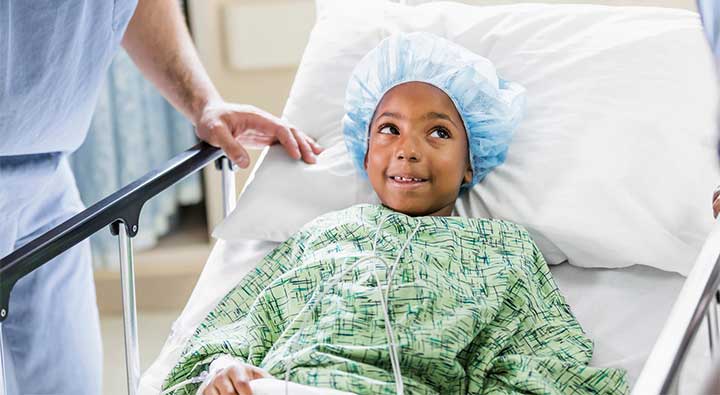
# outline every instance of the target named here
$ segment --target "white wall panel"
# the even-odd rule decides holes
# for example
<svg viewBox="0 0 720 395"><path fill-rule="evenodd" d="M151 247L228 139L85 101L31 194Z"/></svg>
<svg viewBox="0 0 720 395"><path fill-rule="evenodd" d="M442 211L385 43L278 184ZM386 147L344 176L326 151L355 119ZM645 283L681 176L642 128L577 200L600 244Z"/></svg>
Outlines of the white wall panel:
<svg viewBox="0 0 720 395"><path fill-rule="evenodd" d="M226 51L230 67L238 70L251 70L255 69L293 67L298 65L315 19L314 5L310 2L296 2L232 4L225 6L224 19L224 26L226 37Z"/></svg>

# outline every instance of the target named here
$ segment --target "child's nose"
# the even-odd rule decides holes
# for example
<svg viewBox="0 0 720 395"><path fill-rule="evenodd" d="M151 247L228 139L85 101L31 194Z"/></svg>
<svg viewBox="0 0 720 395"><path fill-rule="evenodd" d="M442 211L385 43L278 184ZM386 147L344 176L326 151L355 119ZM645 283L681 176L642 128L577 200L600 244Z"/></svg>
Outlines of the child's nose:
<svg viewBox="0 0 720 395"><path fill-rule="evenodd" d="M416 162L420 160L421 156L417 148L415 143L412 138L406 138L399 142L396 152L396 158L399 160L406 160Z"/></svg>
<svg viewBox="0 0 720 395"><path fill-rule="evenodd" d="M408 155L404 154L406 153L401 151L399 153L398 151L397 159L398 159L402 160L407 159L411 161L418 161L418 158L416 154L415 153L411 153Z"/></svg>

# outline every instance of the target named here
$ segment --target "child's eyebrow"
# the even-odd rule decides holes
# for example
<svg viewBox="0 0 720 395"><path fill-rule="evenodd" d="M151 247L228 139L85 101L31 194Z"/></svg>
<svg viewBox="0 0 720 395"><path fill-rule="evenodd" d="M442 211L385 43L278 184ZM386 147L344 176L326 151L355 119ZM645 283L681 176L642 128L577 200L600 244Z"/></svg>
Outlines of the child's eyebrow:
<svg viewBox="0 0 720 395"><path fill-rule="evenodd" d="M447 114L435 112L427 112L424 117L426 120L431 119L441 119L446 120L450 122L455 126L457 127L457 126L453 121Z"/></svg>
<svg viewBox="0 0 720 395"><path fill-rule="evenodd" d="M457 127L457 126L450 117L450 116L444 113L434 112L433 111L426 113L422 118L426 120L435 119L441 119L446 120L450 122ZM405 116L399 113L389 112L384 112L375 118L378 119L384 117L389 117L404 120L407 118Z"/></svg>
<svg viewBox="0 0 720 395"><path fill-rule="evenodd" d="M376 119L378 119L384 117L389 117L403 120L407 118L401 114L392 112L383 112L383 113L376 117Z"/></svg>

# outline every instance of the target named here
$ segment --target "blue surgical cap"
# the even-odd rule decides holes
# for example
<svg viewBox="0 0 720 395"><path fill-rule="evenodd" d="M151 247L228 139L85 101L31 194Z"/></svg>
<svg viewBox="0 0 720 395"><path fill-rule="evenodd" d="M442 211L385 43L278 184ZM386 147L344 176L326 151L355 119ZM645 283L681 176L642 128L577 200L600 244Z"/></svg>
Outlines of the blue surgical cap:
<svg viewBox="0 0 720 395"><path fill-rule="evenodd" d="M407 82L423 82L434 86L445 92L454 104L463 121L467 135L473 178L469 184L463 184L460 190L467 190L480 181L495 167L502 163L505 159L511 137L524 112L525 89L519 84L500 79L491 61L452 42L429 33L398 33L386 38L366 55L355 68L350 78L346 92L345 113L343 120L343 130L347 148L360 172L367 176L364 166L365 157L368 149L369 127L376 109L384 95L394 87Z"/></svg>

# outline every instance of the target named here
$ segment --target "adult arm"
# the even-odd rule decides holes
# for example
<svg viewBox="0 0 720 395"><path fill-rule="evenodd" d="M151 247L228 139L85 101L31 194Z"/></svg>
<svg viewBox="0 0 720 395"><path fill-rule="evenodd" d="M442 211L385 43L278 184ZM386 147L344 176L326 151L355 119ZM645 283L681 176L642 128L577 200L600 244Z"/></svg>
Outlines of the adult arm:
<svg viewBox="0 0 720 395"><path fill-rule="evenodd" d="M252 106L225 102L213 84L199 59L177 0L140 0L121 43L145 77L151 81L169 101L195 125L198 137L215 146L221 147L234 162L243 168L249 166L249 156L243 145L267 145L280 142L292 158L301 159L314 164L316 155L322 150L313 140L273 115Z"/></svg>

